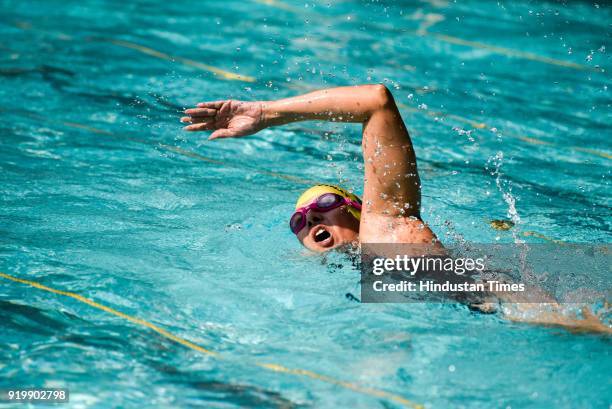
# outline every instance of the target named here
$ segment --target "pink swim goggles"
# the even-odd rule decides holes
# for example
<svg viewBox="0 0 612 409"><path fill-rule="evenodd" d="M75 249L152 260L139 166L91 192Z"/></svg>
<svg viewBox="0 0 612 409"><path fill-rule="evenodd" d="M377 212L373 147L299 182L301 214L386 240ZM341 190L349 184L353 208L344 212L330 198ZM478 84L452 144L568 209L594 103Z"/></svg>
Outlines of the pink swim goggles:
<svg viewBox="0 0 612 409"><path fill-rule="evenodd" d="M296 235L306 226L307 214L311 209L321 213L330 211L343 205L349 205L360 211L362 207L360 203L334 193L326 193L319 196L311 203L297 209L290 219L290 229Z"/></svg>

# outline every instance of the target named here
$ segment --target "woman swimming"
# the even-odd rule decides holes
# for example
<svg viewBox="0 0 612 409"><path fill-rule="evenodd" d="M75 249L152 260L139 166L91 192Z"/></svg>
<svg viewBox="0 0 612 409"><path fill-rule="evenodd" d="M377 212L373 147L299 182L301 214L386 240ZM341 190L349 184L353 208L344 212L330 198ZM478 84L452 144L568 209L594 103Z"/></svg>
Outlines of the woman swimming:
<svg viewBox="0 0 612 409"><path fill-rule="evenodd" d="M290 228L304 246L316 252L322 252L342 246L378 243L429 244L433 250L443 249L436 236L421 218L420 210L421 188L415 153L408 132L390 91L384 85L362 85L321 90L295 97L273 101L257 101L253 102L230 100L198 103L196 108L187 109L181 121L189 124L184 129L188 131L213 131L208 139L231 138L252 135L265 128L299 121L318 120L362 123L362 146L365 168L363 192L363 202L355 195L339 187L330 185L316 185L304 192L297 201L296 209L290 219ZM582 317L569 317L562 312L563 307L551 298L547 303L516 303L516 299L506 299L504 315L510 320L560 326L580 331L612 332L609 328L587 309L582 310ZM487 310L491 307L486 303L478 308Z"/></svg>
<svg viewBox="0 0 612 409"><path fill-rule="evenodd" d="M384 85L363 85L327 89L281 100L249 102L231 100L199 103L197 107L184 111L188 116L181 118L182 122L191 123L183 129L190 131L214 130L209 139L240 137L254 134L263 129L298 121L319 120L362 123L363 128L362 147L365 166L363 205L356 196L337 186L317 185L307 190L298 200L295 212L290 220L290 227L301 243L312 251L323 252L343 245L362 243L437 243L436 237L420 216L420 184L415 154L409 134L390 91Z"/></svg>

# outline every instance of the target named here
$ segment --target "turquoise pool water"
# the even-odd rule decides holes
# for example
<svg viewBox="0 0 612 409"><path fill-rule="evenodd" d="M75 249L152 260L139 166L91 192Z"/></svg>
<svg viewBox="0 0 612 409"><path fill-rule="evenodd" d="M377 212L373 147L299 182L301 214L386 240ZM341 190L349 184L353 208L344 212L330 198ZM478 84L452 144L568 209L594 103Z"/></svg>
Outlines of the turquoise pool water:
<svg viewBox="0 0 612 409"><path fill-rule="evenodd" d="M391 408L419 405L434 408L607 408L612 402L610 340L597 335L574 335L562 330L509 323L499 317L472 314L464 306L411 304L359 304L345 294L359 294L359 274L347 258L308 256L293 237L286 222L297 194L313 179L361 189L360 129L356 126L303 123L265 131L249 139L206 142L206 135L181 133L180 111L198 101L224 98L273 99L328 86L383 82L393 91L415 143L423 185L423 214L444 242L611 242L609 50L611 7L583 2L436 2L291 2L269 1L132 2L100 1L3 2L0 52L0 272L78 294L155 325L218 354L221 360L181 345L143 326L68 297L1 278L0 283L0 387L69 387L72 408L142 407ZM516 226L508 232L490 228L490 219L512 219ZM260 364L273 363L294 372L265 369Z"/></svg>

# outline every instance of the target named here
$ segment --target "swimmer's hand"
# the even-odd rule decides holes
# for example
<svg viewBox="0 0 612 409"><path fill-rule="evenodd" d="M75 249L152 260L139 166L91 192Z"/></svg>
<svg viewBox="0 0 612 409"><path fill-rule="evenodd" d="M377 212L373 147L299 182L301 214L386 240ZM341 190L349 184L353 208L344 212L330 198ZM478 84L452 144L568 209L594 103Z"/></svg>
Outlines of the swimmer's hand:
<svg viewBox="0 0 612 409"><path fill-rule="evenodd" d="M181 118L181 122L192 124L182 128L187 131L204 131L213 130L214 132L210 135L209 140L220 138L228 138L245 136L255 134L265 127L263 119L263 111L261 102L251 102L232 100L198 103L196 108L187 109L184 112L187 116Z"/></svg>

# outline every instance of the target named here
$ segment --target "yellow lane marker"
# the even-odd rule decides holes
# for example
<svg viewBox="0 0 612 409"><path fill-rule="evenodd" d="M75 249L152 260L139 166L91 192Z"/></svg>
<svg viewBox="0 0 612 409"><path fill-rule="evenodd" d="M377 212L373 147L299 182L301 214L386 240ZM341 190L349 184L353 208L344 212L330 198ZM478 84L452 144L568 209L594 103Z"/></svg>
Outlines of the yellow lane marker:
<svg viewBox="0 0 612 409"><path fill-rule="evenodd" d="M32 29L32 24L26 21L18 21L14 23L14 26L23 30L28 30Z"/></svg>
<svg viewBox="0 0 612 409"><path fill-rule="evenodd" d="M193 60L177 56L167 54L149 47L143 46L126 40L102 38L96 38L94 39L101 40L123 47L133 49L145 54L161 59L173 62L176 61L188 66L204 71L210 72L218 76L223 79L249 82L253 82L257 81L254 77L246 75L233 73L216 67ZM61 32L50 32L42 30L36 30L48 34L53 35L62 40L73 40L73 37ZM29 30L33 29L32 25L28 22L22 21L14 23L14 26L23 30Z"/></svg>
<svg viewBox="0 0 612 409"><path fill-rule="evenodd" d="M567 146L555 145L554 143L532 137L520 136L512 134L504 133L504 135L516 138L534 145L541 145L548 146L581 152L587 153L592 155L599 156L606 159L612 159L612 155L606 152L599 150L577 146Z"/></svg>
<svg viewBox="0 0 612 409"><path fill-rule="evenodd" d="M168 61L177 61L185 65L196 68L200 70L210 72L218 76L223 79L235 81L256 82L255 78L247 75L239 74L223 70L219 68L193 60L164 53L155 49L138 44L129 41L110 38L95 38L95 39L109 42L118 46L132 49L151 56L157 58ZM36 31L52 35L62 40L73 40L73 37L61 32L50 32L36 29ZM19 21L13 25L23 30L33 30L32 25L26 21Z"/></svg>
<svg viewBox="0 0 612 409"><path fill-rule="evenodd" d="M511 133L505 133L504 131L503 135L518 139L534 145L542 145L582 152L608 159L612 159L612 155L606 152L590 148L586 148L578 146L562 146L556 145L550 142L532 137L522 136ZM485 123L479 122L460 116L439 111L435 111L423 110L412 107L398 101L397 106L411 112L415 112L433 118L450 118L460 122L466 123L474 128L479 129L492 128Z"/></svg>
<svg viewBox="0 0 612 409"><path fill-rule="evenodd" d="M66 126L85 130L98 134L112 135L111 133L105 130L78 123L66 121L62 121L62 124ZM28 115L31 116L35 116L33 115Z"/></svg>
<svg viewBox="0 0 612 409"><path fill-rule="evenodd" d="M599 156L604 157L602 158L612 159L612 155L608 153L593 149L589 148L577 147L575 146L571 148L573 149L582 152L588 153Z"/></svg>
<svg viewBox="0 0 612 409"><path fill-rule="evenodd" d="M37 282L16 277L0 272L0 277L10 281L27 285L31 287L62 296L68 297L97 309L108 313L154 331L162 336L179 344L187 348L218 359L225 359L220 354L202 347L186 339L176 335L158 326L143 319L126 314L107 306L75 293L56 289ZM353 383L336 379L325 375L302 369L293 369L274 363L254 363L253 365L273 372L291 374L317 380L377 398L382 398L391 400L411 408L418 409L423 409L424 406L411 401L399 395L373 388L363 386Z"/></svg>
<svg viewBox="0 0 612 409"><path fill-rule="evenodd" d="M397 105L401 108L411 112L416 112L421 114L426 115L434 119L437 118L450 118L455 120L459 122L466 123L474 128L479 129L483 129L488 126L484 123L475 121L458 115L446 113L441 111L432 111L419 109L412 107L398 101Z"/></svg>
<svg viewBox="0 0 612 409"><path fill-rule="evenodd" d="M470 119L454 114L452 114L436 112L437 113L433 113L435 117L441 114L446 117L453 119L460 122L466 123L473 127L474 128L479 129L483 129L487 127L486 123L478 122L474 121Z"/></svg>
<svg viewBox="0 0 612 409"><path fill-rule="evenodd" d="M495 219L488 222L491 228L502 231L507 231L513 228L516 225L511 220ZM550 242L562 245L566 245L567 243L561 240L555 239L538 232L534 231L523 231L522 235L526 237L534 237Z"/></svg>
<svg viewBox="0 0 612 409"><path fill-rule="evenodd" d="M380 390L361 386L357 384L338 380L306 370L300 369L293 369L284 367L276 364L263 363L259 363L256 365L277 372L285 373L299 376L303 376L344 387L344 388L370 395L391 400L403 405L417 409L424 409L424 406L394 394Z"/></svg>
<svg viewBox="0 0 612 409"><path fill-rule="evenodd" d="M307 10L305 9L301 9L294 7L282 2L275 0L253 0L257 3L273 7L280 9L298 14L302 14Z"/></svg>
<svg viewBox="0 0 612 409"><path fill-rule="evenodd" d="M15 282L25 284L38 289L59 295L71 298L95 308L129 321L135 324L148 328L177 343L206 355L217 356L217 353L209 350L175 335L160 327L147 321L121 312L75 293L55 289L36 282L19 278L0 272L0 277Z"/></svg>
<svg viewBox="0 0 612 409"><path fill-rule="evenodd" d="M416 34L423 36L423 35L433 37L441 41L458 45L487 50L510 57L520 58L573 69L593 71L600 71L597 68L568 61L551 58L528 52L491 45L475 41L471 41L448 35L438 33L422 32Z"/></svg>
<svg viewBox="0 0 612 409"><path fill-rule="evenodd" d="M566 244L564 241L558 240L547 236L541 233L540 233L533 231L524 231L522 236L529 237L534 237L550 242L562 245Z"/></svg>
<svg viewBox="0 0 612 409"><path fill-rule="evenodd" d="M519 139L526 142L536 145L541 145L554 146L552 143L538 139L530 137L521 136L517 138Z"/></svg>
<svg viewBox="0 0 612 409"><path fill-rule="evenodd" d="M107 41L118 46L133 49L145 54L161 59L174 62L177 61L189 66L205 71L211 72L219 76L223 79L250 82L256 82L255 78L250 76L234 73L209 65L193 60L177 56L173 56L148 47L137 44L129 41L114 39L108 39Z"/></svg>

